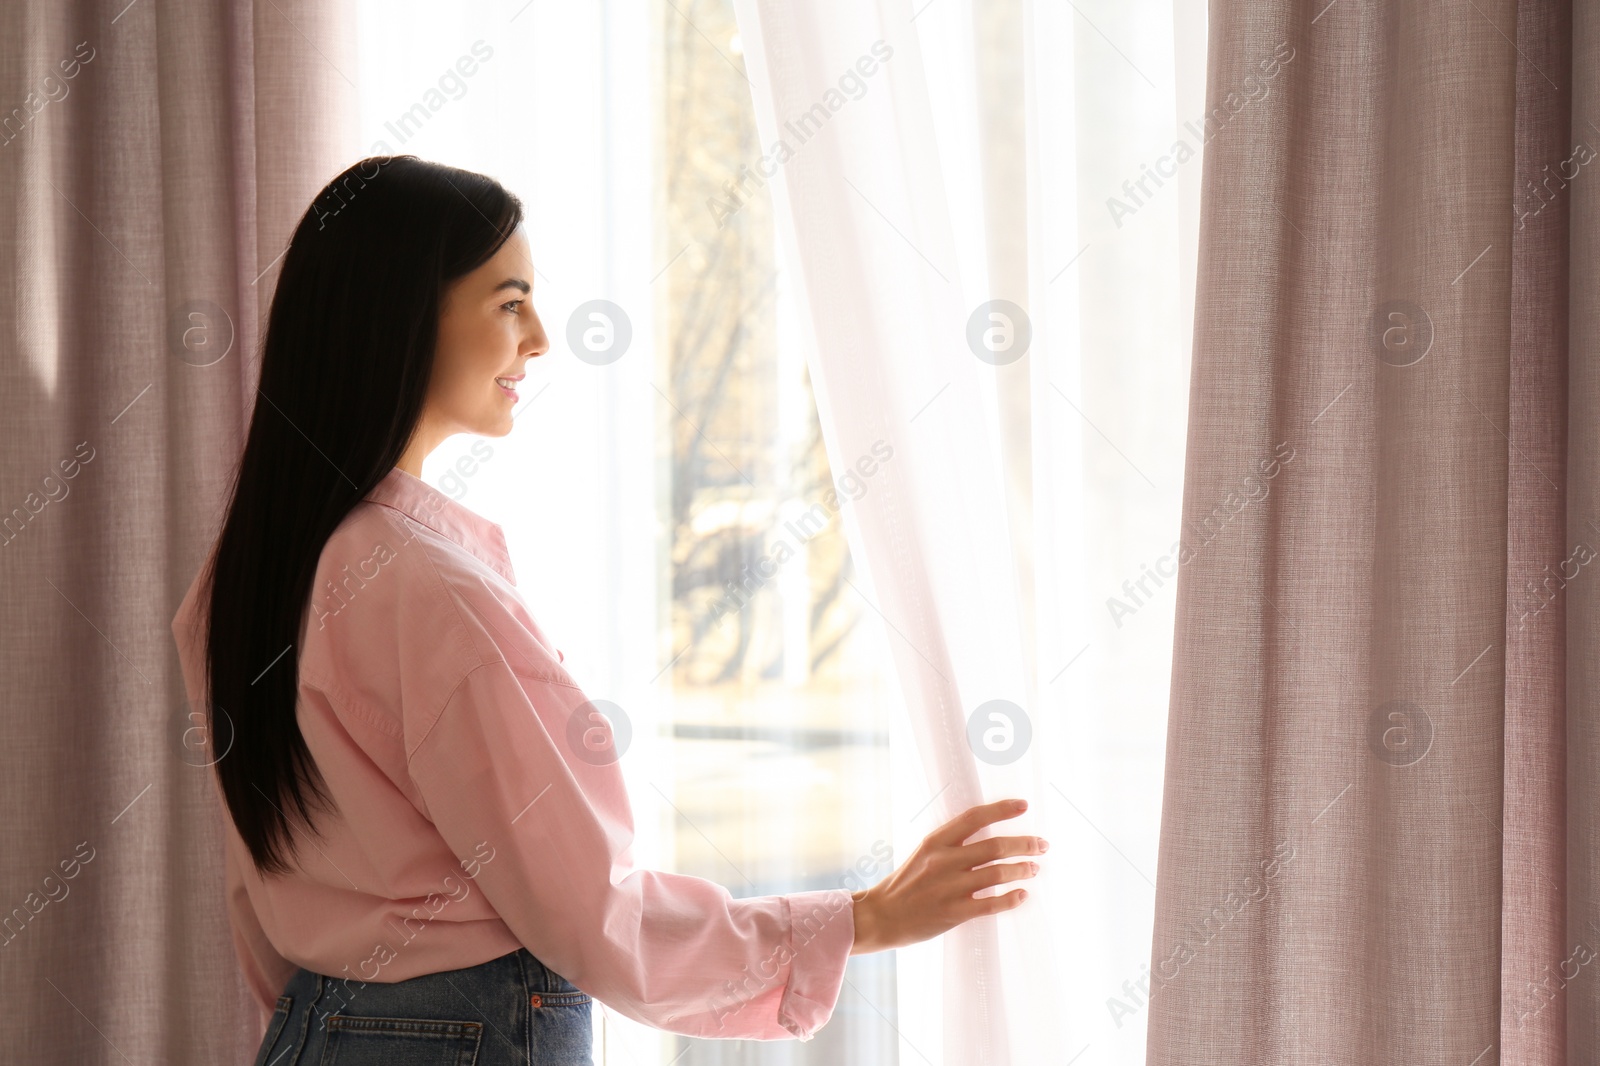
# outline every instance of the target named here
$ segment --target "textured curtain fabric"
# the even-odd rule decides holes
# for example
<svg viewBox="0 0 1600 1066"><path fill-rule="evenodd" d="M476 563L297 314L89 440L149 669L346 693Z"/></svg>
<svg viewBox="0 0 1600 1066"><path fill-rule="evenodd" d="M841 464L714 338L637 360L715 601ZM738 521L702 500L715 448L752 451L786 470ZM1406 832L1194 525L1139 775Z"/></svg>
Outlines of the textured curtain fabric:
<svg viewBox="0 0 1600 1066"><path fill-rule="evenodd" d="M1150 998L1149 1063L1582 1063L1600 1056L1600 928L1597 924L1595 645L1600 632L1597 388L1596 203L1600 146L1595 7L1553 0L1410 4L1213 2L1207 101L1218 129L1207 145L1174 662ZM1270 97L1239 111L1272 56L1285 63Z"/></svg>
<svg viewBox="0 0 1600 1066"><path fill-rule="evenodd" d="M1148 920L1159 782L1127 767L1159 767L1159 726L1142 761L1136 720L1141 686L1153 680L1152 704L1165 705L1165 660L1117 661L1137 641L1164 639L1157 605L1128 627L1108 621L1102 589L1140 571L1123 553L1167 548L1177 519L1187 315L1179 316L1184 177L1121 219L1099 206L1150 143L1171 144L1175 67L1198 67L1204 35L1175 41L1172 4L942 3L737 0L740 37L754 92L759 136L738 192L771 188L825 442L836 479L853 470L861 491L842 508L855 568L850 594L887 634L910 736L891 733L892 758L914 764L894 790L897 860L928 831L970 805L1015 794L1031 799L1030 813L998 832L1042 832L1054 845L1020 910L975 921L897 954L898 1002L869 1004L897 1027L902 1062L969 1066L1066 1062L1096 1043L1095 1062L1137 1061L1136 1025L1108 1017L1104 1000L1148 957ZM1138 822L1147 826L1148 850L1135 842Z"/></svg>
<svg viewBox="0 0 1600 1066"><path fill-rule="evenodd" d="M0 580L7 616L0 662L7 742L0 744L0 805L6 810L0 907L0 1061L11 1063L213 1063L249 1061L260 1035L223 912L221 823L197 742L168 625L220 522L222 498L255 396L257 346L281 251L313 194L338 171L337 149L352 141L352 27L345 3L15 0L0 7L0 250L7 290L0 304L5 414L0 420Z"/></svg>

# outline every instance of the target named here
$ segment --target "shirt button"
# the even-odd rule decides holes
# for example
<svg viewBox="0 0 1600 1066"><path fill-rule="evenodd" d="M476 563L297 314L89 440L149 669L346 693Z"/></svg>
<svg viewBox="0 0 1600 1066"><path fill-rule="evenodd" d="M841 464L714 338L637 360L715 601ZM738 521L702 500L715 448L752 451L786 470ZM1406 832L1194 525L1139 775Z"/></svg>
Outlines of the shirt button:
<svg viewBox="0 0 1600 1066"><path fill-rule="evenodd" d="M530 996L530 1005L534 1008L538 1008L542 1006L542 995L535 993Z"/></svg>

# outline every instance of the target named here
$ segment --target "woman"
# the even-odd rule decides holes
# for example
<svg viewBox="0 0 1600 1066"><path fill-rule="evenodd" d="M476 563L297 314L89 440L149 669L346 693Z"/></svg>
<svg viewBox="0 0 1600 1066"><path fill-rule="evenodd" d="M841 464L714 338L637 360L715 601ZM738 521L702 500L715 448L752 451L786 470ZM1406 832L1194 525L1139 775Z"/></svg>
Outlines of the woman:
<svg viewBox="0 0 1600 1066"><path fill-rule="evenodd" d="M704 1037L808 1040L833 1011L848 956L923 941L971 918L1016 907L1026 893L972 894L1037 872L1035 862L995 862L1045 850L1038 837L967 838L1024 808L1017 800L975 807L929 836L903 866L863 893L841 889L739 899L711 881L631 867L631 816L608 719L593 709L519 596L501 529L421 481L422 460L451 434L509 434L518 380L549 343L531 299L534 276L519 200L490 178L406 156L368 158L335 179L304 214L284 258L266 329L257 402L220 537L173 622L192 707L205 707L217 792L226 810L228 902L235 946L266 1026L257 1062L587 1064L591 997L663 1030Z"/></svg>

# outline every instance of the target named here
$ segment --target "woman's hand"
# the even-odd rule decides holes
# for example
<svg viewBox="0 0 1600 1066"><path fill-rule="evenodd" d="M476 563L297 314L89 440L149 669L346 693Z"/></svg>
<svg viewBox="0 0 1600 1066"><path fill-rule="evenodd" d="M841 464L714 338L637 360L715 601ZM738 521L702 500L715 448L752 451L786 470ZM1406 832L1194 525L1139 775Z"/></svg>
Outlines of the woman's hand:
<svg viewBox="0 0 1600 1066"><path fill-rule="evenodd" d="M873 887L853 894L855 934L851 955L887 950L929 939L973 918L1015 908L1027 897L1025 889L973 899L975 891L1032 876L1039 871L1037 862L994 862L999 859L1045 853L1049 842L1034 836L993 837L970 844L964 843L985 826L1020 814L1028 808L1025 800L1011 799L973 807L927 836L906 862Z"/></svg>

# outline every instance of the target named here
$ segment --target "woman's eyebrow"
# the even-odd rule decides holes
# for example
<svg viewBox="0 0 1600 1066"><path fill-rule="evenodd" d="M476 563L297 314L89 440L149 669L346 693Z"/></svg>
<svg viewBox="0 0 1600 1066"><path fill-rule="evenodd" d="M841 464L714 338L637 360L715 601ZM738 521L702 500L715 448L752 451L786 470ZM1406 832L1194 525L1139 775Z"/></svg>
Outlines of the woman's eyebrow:
<svg viewBox="0 0 1600 1066"><path fill-rule="evenodd" d="M496 294L506 289L515 289L526 295L531 292L531 286L529 282L519 278L512 277L504 280L492 290L491 295Z"/></svg>

